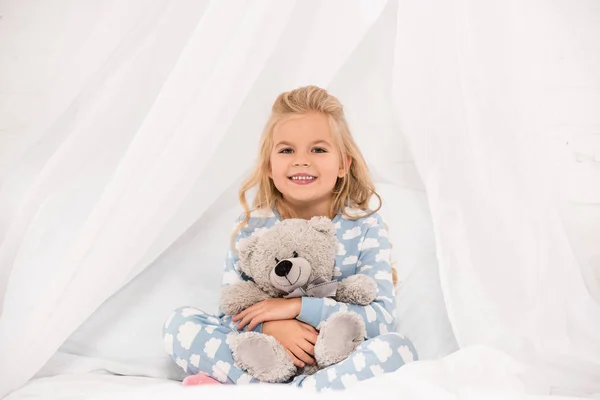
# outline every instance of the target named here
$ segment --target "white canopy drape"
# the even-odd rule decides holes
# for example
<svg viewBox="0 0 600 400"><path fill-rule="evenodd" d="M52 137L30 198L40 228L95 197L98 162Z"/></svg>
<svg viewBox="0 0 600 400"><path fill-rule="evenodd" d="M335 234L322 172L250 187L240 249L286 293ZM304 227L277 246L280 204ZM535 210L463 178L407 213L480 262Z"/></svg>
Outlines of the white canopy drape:
<svg viewBox="0 0 600 400"><path fill-rule="evenodd" d="M600 76L598 72L600 28L596 24L600 11L593 2L441 2L402 2L398 14L398 31L395 55L394 86L397 113L428 195L438 247L442 287L452 327L460 346L486 344L553 370L552 384L559 388L571 374L589 377L589 391L600 383L600 298L599 294L600 192L600 143L597 136L600 119Z"/></svg>

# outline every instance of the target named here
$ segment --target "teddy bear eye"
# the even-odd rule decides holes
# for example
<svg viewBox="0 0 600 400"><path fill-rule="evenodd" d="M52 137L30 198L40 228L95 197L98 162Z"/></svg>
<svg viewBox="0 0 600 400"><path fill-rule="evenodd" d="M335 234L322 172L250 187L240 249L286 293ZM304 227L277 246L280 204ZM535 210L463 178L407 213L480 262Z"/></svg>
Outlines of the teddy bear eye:
<svg viewBox="0 0 600 400"><path fill-rule="evenodd" d="M295 250L293 253L293 258L297 258L298 256L298 254Z"/></svg>
<svg viewBox="0 0 600 400"><path fill-rule="evenodd" d="M280 260L276 257L275 258L276 263L279 263Z"/></svg>

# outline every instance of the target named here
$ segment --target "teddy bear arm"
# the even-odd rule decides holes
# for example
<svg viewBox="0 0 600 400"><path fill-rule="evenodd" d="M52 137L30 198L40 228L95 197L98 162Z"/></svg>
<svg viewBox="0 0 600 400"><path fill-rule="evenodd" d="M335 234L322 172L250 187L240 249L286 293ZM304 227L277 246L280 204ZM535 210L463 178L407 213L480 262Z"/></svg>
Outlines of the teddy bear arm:
<svg viewBox="0 0 600 400"><path fill-rule="evenodd" d="M220 304L222 312L228 315L235 315L255 304L266 299L270 298L270 296L261 290L254 282L247 281L245 282L241 282L225 287L222 292Z"/></svg>
<svg viewBox="0 0 600 400"><path fill-rule="evenodd" d="M374 280L367 275L357 274L344 279L339 284L335 298L337 301L351 304L362 305L368 305L374 300L377 294L377 286Z"/></svg>

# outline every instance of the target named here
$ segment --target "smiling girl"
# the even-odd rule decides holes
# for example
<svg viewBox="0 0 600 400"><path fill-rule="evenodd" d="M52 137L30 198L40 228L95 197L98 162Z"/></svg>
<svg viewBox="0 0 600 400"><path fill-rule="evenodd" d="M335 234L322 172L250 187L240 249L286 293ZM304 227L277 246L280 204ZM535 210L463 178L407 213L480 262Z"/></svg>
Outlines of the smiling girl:
<svg viewBox="0 0 600 400"><path fill-rule="evenodd" d="M173 359L189 375L184 384L215 383L248 383L257 381L235 366L227 338L244 329L271 335L280 342L298 367L314 363L314 347L320 323L337 311L351 311L363 318L366 326L366 340L346 359L309 376L301 375L294 378L289 384L321 390L325 388L344 389L359 381L396 370L417 357L413 343L396 333L395 273L390 264L390 245L385 224L376 209L369 209L369 202L373 196L379 199L362 155L351 134L340 101L322 88L307 86L280 94L276 100L260 141L259 158L253 172L240 189L240 202L245 211L238 221L232 237L234 242L227 257L222 285L226 286L247 278L237 270L236 244L258 229L268 228L285 219L292 218L310 219L316 216L326 216L335 223L338 242L335 279L340 280L356 274L366 274L377 282L378 297L370 305L362 306L337 302L328 298L301 297L288 299L280 298L269 299L254 305L232 317L222 314L213 316L193 307L183 307L175 310L165 323L163 334L166 349ZM256 186L257 192L250 208L246 199L246 192Z"/></svg>

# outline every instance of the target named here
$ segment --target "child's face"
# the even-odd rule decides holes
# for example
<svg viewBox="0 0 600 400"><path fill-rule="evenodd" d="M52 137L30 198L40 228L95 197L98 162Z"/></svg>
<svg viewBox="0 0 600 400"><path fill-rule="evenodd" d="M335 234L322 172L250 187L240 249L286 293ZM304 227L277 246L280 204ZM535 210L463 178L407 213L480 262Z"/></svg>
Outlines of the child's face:
<svg viewBox="0 0 600 400"><path fill-rule="evenodd" d="M332 191L338 178L344 175L343 167L340 162L340 153L334 144L327 117L320 113L310 113L286 121L279 125L273 132L273 147L270 158L271 169L269 175L278 189L286 200L296 205L314 207L319 203L328 204L332 197Z"/></svg>

